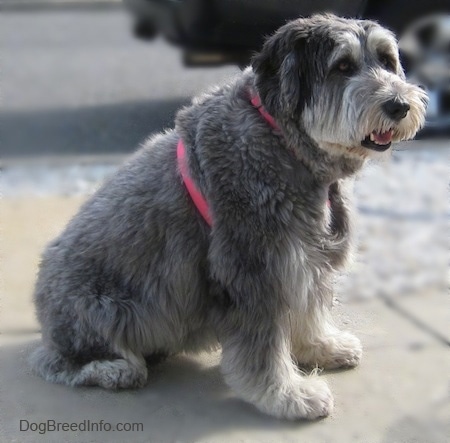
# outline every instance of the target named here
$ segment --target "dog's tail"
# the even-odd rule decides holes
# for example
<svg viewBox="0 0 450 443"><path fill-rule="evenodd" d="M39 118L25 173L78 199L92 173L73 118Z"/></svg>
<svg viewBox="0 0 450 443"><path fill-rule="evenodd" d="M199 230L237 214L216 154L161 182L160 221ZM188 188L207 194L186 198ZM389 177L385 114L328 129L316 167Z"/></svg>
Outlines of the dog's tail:
<svg viewBox="0 0 450 443"><path fill-rule="evenodd" d="M83 364L78 364L74 363L60 353L57 349L51 348L41 345L30 355L30 362L33 372L50 382L72 386L79 386L83 385L100 386L107 389L130 388L142 387L146 384L147 378L147 370L144 359L130 358L119 358L112 360L96 360Z"/></svg>
<svg viewBox="0 0 450 443"><path fill-rule="evenodd" d="M33 372L46 380L54 383L74 385L78 373L80 372L81 366L73 363L61 354L58 350L49 348L43 345L41 345L32 352L29 359Z"/></svg>

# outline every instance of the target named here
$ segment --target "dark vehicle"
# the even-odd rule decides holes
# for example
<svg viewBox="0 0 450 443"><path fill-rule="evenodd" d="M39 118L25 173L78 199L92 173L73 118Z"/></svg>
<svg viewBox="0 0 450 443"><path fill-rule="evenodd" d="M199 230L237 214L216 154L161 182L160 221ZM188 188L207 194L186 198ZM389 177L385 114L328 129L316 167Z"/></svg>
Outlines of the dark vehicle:
<svg viewBox="0 0 450 443"><path fill-rule="evenodd" d="M266 36L290 19L318 12L333 12L342 16L374 19L395 32L399 39L402 61L410 80L425 86L431 99L427 113L427 129L450 130L450 0L250 0L124 0L135 18L135 33L142 38L151 38L159 34L183 49L184 62L187 66L228 64L247 65L253 53L259 49Z"/></svg>

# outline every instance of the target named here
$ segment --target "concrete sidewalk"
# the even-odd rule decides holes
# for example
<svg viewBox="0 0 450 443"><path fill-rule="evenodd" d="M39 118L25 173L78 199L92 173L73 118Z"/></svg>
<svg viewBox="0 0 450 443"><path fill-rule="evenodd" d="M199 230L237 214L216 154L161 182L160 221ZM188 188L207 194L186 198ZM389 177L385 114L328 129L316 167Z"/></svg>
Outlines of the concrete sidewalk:
<svg viewBox="0 0 450 443"><path fill-rule="evenodd" d="M1 405L0 442L158 442L291 442L444 443L450 440L450 400L448 395L450 367L449 349L384 305L380 299L336 307L335 314L342 326L355 332L362 340L365 352L361 366L355 370L327 372L321 375L329 382L335 397L335 411L331 417L317 422L283 422L260 414L251 406L239 401L223 382L218 368L220 353L176 357L150 369L149 385L142 390L111 393L98 388L75 389L47 383L31 374L27 362L27 356L39 338L38 334L3 335L0 341L0 369ZM443 321L435 327L445 328L449 323L450 304L447 296L435 296L429 299L424 295L423 319L427 322ZM47 423L48 419L63 423L91 423L91 431L32 432L27 426L36 429L32 423ZM110 431L97 431L100 422L104 429L122 424L142 423L142 429L128 432Z"/></svg>

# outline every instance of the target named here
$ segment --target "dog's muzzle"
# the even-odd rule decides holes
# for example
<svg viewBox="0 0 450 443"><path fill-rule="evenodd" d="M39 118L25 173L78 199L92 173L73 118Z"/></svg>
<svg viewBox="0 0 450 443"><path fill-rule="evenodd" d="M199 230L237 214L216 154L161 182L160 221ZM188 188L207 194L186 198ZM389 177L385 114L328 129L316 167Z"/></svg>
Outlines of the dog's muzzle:
<svg viewBox="0 0 450 443"><path fill-rule="evenodd" d="M380 152L384 152L390 147L392 142L393 130L392 129L382 132L373 131L361 141L361 146ZM385 102L382 106L383 111L392 121L398 122L406 117L411 106L407 103L394 98Z"/></svg>

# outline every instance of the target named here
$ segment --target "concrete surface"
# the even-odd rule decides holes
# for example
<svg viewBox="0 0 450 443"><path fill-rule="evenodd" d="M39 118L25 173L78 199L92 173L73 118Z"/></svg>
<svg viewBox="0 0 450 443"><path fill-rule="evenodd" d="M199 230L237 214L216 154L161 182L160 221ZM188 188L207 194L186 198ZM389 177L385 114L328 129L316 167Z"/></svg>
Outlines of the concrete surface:
<svg viewBox="0 0 450 443"><path fill-rule="evenodd" d="M9 332L15 333L36 332L38 327L34 314L31 296L40 255L46 243L60 232L71 216L74 215L84 198L79 196L68 199L63 197L37 199L33 198L1 200L0 224L2 228L1 248L0 252L1 262L1 288L0 333Z"/></svg>
<svg viewBox="0 0 450 443"><path fill-rule="evenodd" d="M365 353L361 366L355 370L330 372L320 375L328 381L335 396L335 411L331 417L315 422L284 422L262 415L252 407L238 400L222 381L218 367L220 353L176 357L152 368L148 387L137 391L109 392L96 388L75 389L47 383L31 374L27 365L27 356L36 343L37 335L3 336L0 342L0 365L1 407L0 442L156 442L269 442L348 443L352 442L375 443L447 443L450 436L450 400L448 395L450 367L449 349L382 304L379 298L362 303L335 307L335 315L342 326L355 332L363 341ZM92 423L110 423L113 429L119 423L142 423L143 430L131 432L75 432L67 431L40 433L20 430L20 420L26 420L30 423L47 423L48 419L63 423L80 423L88 420ZM433 304L426 304L431 319L435 313L446 311L446 325L450 324L450 305L448 297L443 296Z"/></svg>

